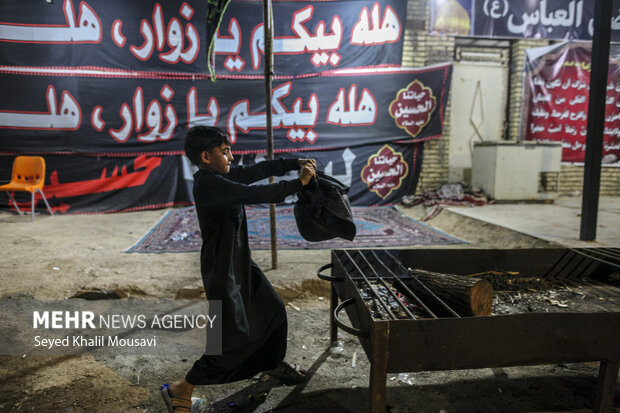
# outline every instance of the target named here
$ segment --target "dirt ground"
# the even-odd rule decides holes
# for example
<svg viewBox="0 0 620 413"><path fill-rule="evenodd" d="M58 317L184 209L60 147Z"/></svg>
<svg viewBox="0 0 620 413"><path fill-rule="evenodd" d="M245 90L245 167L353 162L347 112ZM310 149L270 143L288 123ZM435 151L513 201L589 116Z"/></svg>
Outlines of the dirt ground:
<svg viewBox="0 0 620 413"><path fill-rule="evenodd" d="M3 257L0 263L0 301L39 300L61 300L91 292L103 299L203 299L197 253L141 254L123 252L147 232L167 210L104 215L38 216L33 224L28 217L0 214L0 248ZM210 400L217 412L273 411L284 412L358 412L367 410L369 363L357 338L341 331L342 351L329 350L329 284L316 278L316 270L331 259L329 250L283 250L278 253L279 268L272 271L270 251L254 251L253 256L286 302L289 318L288 360L308 367L312 375L308 382L298 386L284 386L271 380L264 383L257 378L230 384L196 388L195 395ZM158 389L162 383L182 378L195 359L178 355L92 355L39 356L25 355L0 356L0 411L77 412L165 412ZM408 378L388 374L387 412L583 412L592 410L598 372L597 363L586 363L504 368L411 373ZM548 242L445 211L427 223L469 242L455 248L504 248L549 247ZM401 211L416 218L424 216L424 210L414 208Z"/></svg>

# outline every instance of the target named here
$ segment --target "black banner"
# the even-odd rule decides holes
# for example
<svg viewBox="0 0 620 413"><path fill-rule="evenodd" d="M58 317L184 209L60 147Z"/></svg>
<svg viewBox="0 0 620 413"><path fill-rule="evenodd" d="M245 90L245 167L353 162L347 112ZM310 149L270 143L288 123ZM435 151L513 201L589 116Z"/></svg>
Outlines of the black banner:
<svg viewBox="0 0 620 413"><path fill-rule="evenodd" d="M479 0L474 2L474 11L472 35L490 37L510 37L587 40L591 40L594 30L593 24L594 16L594 1L582 0L536 0L532 1L512 0ZM611 21L611 41L620 41L620 0L614 0L613 15L609 17Z"/></svg>
<svg viewBox="0 0 620 413"><path fill-rule="evenodd" d="M164 2L155 2L148 0L121 1L117 0L89 0L79 2L75 0L59 0L51 2L32 0L24 0L17 2L0 2L0 40L2 44L0 51L0 62L5 65L26 66L49 66L72 67L81 66L138 70L202 72L206 70L206 50L205 46L207 2L192 0L168 0Z"/></svg>
<svg viewBox="0 0 620 413"><path fill-rule="evenodd" d="M0 95L13 97L0 101L0 151L7 153L88 153L125 155L136 154L182 154L184 137L187 127L198 124L219 126L228 132L235 152L264 152L266 129L264 82L259 79L231 79L212 82L206 77L182 76L170 77L154 75L148 78L116 77L112 74L62 72L36 73L0 70ZM446 102L449 90L451 65L442 65L420 69L366 69L325 72L318 76L275 80L272 94L274 139L276 150L282 152L326 149L400 140L423 141L441 136Z"/></svg>
<svg viewBox="0 0 620 413"><path fill-rule="evenodd" d="M46 167L46 179L43 191L54 213L94 213L127 211L167 207L177 204L193 204L191 190L191 173L188 165L181 156L147 156L143 155L133 158L115 158L49 155L45 155ZM7 182L10 177L14 156L0 156L0 176ZM15 192L14 196L18 202L20 209L30 211L30 194L26 192ZM5 191L0 193L0 209L15 210ZM47 211L44 202L40 194L35 193L36 210Z"/></svg>
<svg viewBox="0 0 620 413"><path fill-rule="evenodd" d="M0 64L12 66L109 68L143 71L207 73L207 2L194 0L168 0L164 2L107 0L62 0L47 3L37 0L22 0L17 2L0 2ZM406 0L391 0L382 2L362 1L274 2L274 37L275 73L295 75L318 72L330 69L363 66L400 65L406 16ZM262 1L246 1L234 0L228 5L214 45L216 54L216 71L223 74L234 73L263 75Z"/></svg>
<svg viewBox="0 0 620 413"><path fill-rule="evenodd" d="M185 156L140 156L133 158L114 158L79 156L45 155L46 165L46 184L43 190L54 213L96 213L126 211L192 204L193 174L196 170ZM414 192L419 176L422 161L423 143L403 144L392 143L304 153L304 157L316 158L319 168L350 186L350 197L352 204L358 206L381 205L399 202L402 196ZM0 177L9 179L14 156L0 156ZM249 165L264 159L264 155L247 154L235 156L235 164ZM30 193L17 191L14 195L20 208L30 211ZM15 210L5 191L0 193L0 209ZM45 211L45 204L37 192L35 199L37 210ZM277 156L287 158L300 158L300 153L284 153ZM294 179L299 175L296 171L277 179ZM290 203L295 201L294 196L286 200Z"/></svg>
<svg viewBox="0 0 620 413"><path fill-rule="evenodd" d="M280 153L276 157L289 158L296 158L303 157L316 159L318 169L337 179L350 187L349 198L352 205L357 206L384 205L398 203L404 195L411 194L415 192L421 169L423 153L423 143L390 143L386 144L375 144L322 151L299 153ZM232 164L250 165L265 159L265 154L237 155ZM275 177L276 181L283 179L292 179L298 176L298 172L291 172L283 177ZM290 196L284 202L289 204L296 201L296 196Z"/></svg>
<svg viewBox="0 0 620 413"><path fill-rule="evenodd" d="M406 0L390 0L386 1L290 2L274 2L274 37L273 48L275 73L285 75L314 73L330 69L386 65L397 65L401 63L407 4ZM225 14L215 42L216 73L264 74L264 43L262 2L231 2Z"/></svg>

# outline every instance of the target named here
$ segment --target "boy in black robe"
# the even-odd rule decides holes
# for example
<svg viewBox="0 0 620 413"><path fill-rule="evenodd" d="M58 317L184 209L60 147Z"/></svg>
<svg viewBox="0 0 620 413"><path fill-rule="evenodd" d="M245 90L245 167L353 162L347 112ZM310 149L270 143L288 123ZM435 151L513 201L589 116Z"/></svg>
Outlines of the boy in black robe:
<svg viewBox="0 0 620 413"><path fill-rule="evenodd" d="M249 167L229 167L233 158L226 133L219 128L199 126L188 131L185 143L186 156L200 168L194 176L194 199L203 240L201 252L201 272L207 299L222 301L222 354L217 356L205 355L195 362L183 381L178 381L162 387L162 394L170 412L186 412L191 410L191 395L195 385L203 385L225 383L249 378L264 371L291 382L300 382L305 379L306 372L298 366L285 362L287 328L286 307L259 267L251 258L244 204L280 203L288 196L301 190L317 172L315 160L299 159L265 161ZM280 176L301 167L299 179L285 180L270 185L249 185L270 176Z"/></svg>

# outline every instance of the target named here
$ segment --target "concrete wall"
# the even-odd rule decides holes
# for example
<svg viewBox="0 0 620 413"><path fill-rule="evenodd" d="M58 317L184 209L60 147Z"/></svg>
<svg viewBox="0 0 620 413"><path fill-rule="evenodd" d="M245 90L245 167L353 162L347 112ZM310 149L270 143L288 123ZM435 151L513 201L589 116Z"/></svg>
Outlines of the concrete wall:
<svg viewBox="0 0 620 413"><path fill-rule="evenodd" d="M453 36L432 36L428 33L430 21L430 9L428 0L409 0L408 4L402 65L409 67L421 67L454 60L456 40ZM523 105L523 71L525 59L525 49L550 45L550 40L526 40L514 39L509 42L510 58L509 91L508 116L505 136L498 136L497 139L515 140L519 137ZM420 193L434 189L447 182L449 177L450 134L451 130L450 117L451 102L450 97L444 121L444 137L425 143L422 171L416 192ZM571 164L563 164L560 173L541 173L539 184L540 191L562 195L581 195L583 181L583 165ZM601 195L620 196L620 167L603 166L601 177Z"/></svg>

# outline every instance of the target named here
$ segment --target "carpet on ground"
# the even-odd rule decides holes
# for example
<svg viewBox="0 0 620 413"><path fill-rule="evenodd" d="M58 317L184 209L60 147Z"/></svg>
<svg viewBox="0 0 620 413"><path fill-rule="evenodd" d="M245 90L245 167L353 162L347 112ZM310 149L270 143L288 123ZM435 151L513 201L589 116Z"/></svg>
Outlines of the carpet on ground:
<svg viewBox="0 0 620 413"><path fill-rule="evenodd" d="M292 207L277 207L277 244L279 249L321 249L406 246L415 245L436 245L457 244L465 242L403 215L392 206L386 207L353 207L353 217L357 227L357 234L353 242L339 238L320 242L310 242L303 239L297 229ZM202 241L196 213L194 207L169 210L152 229L139 241L126 252L156 253L200 251ZM250 249L265 250L271 248L269 208L246 208Z"/></svg>

